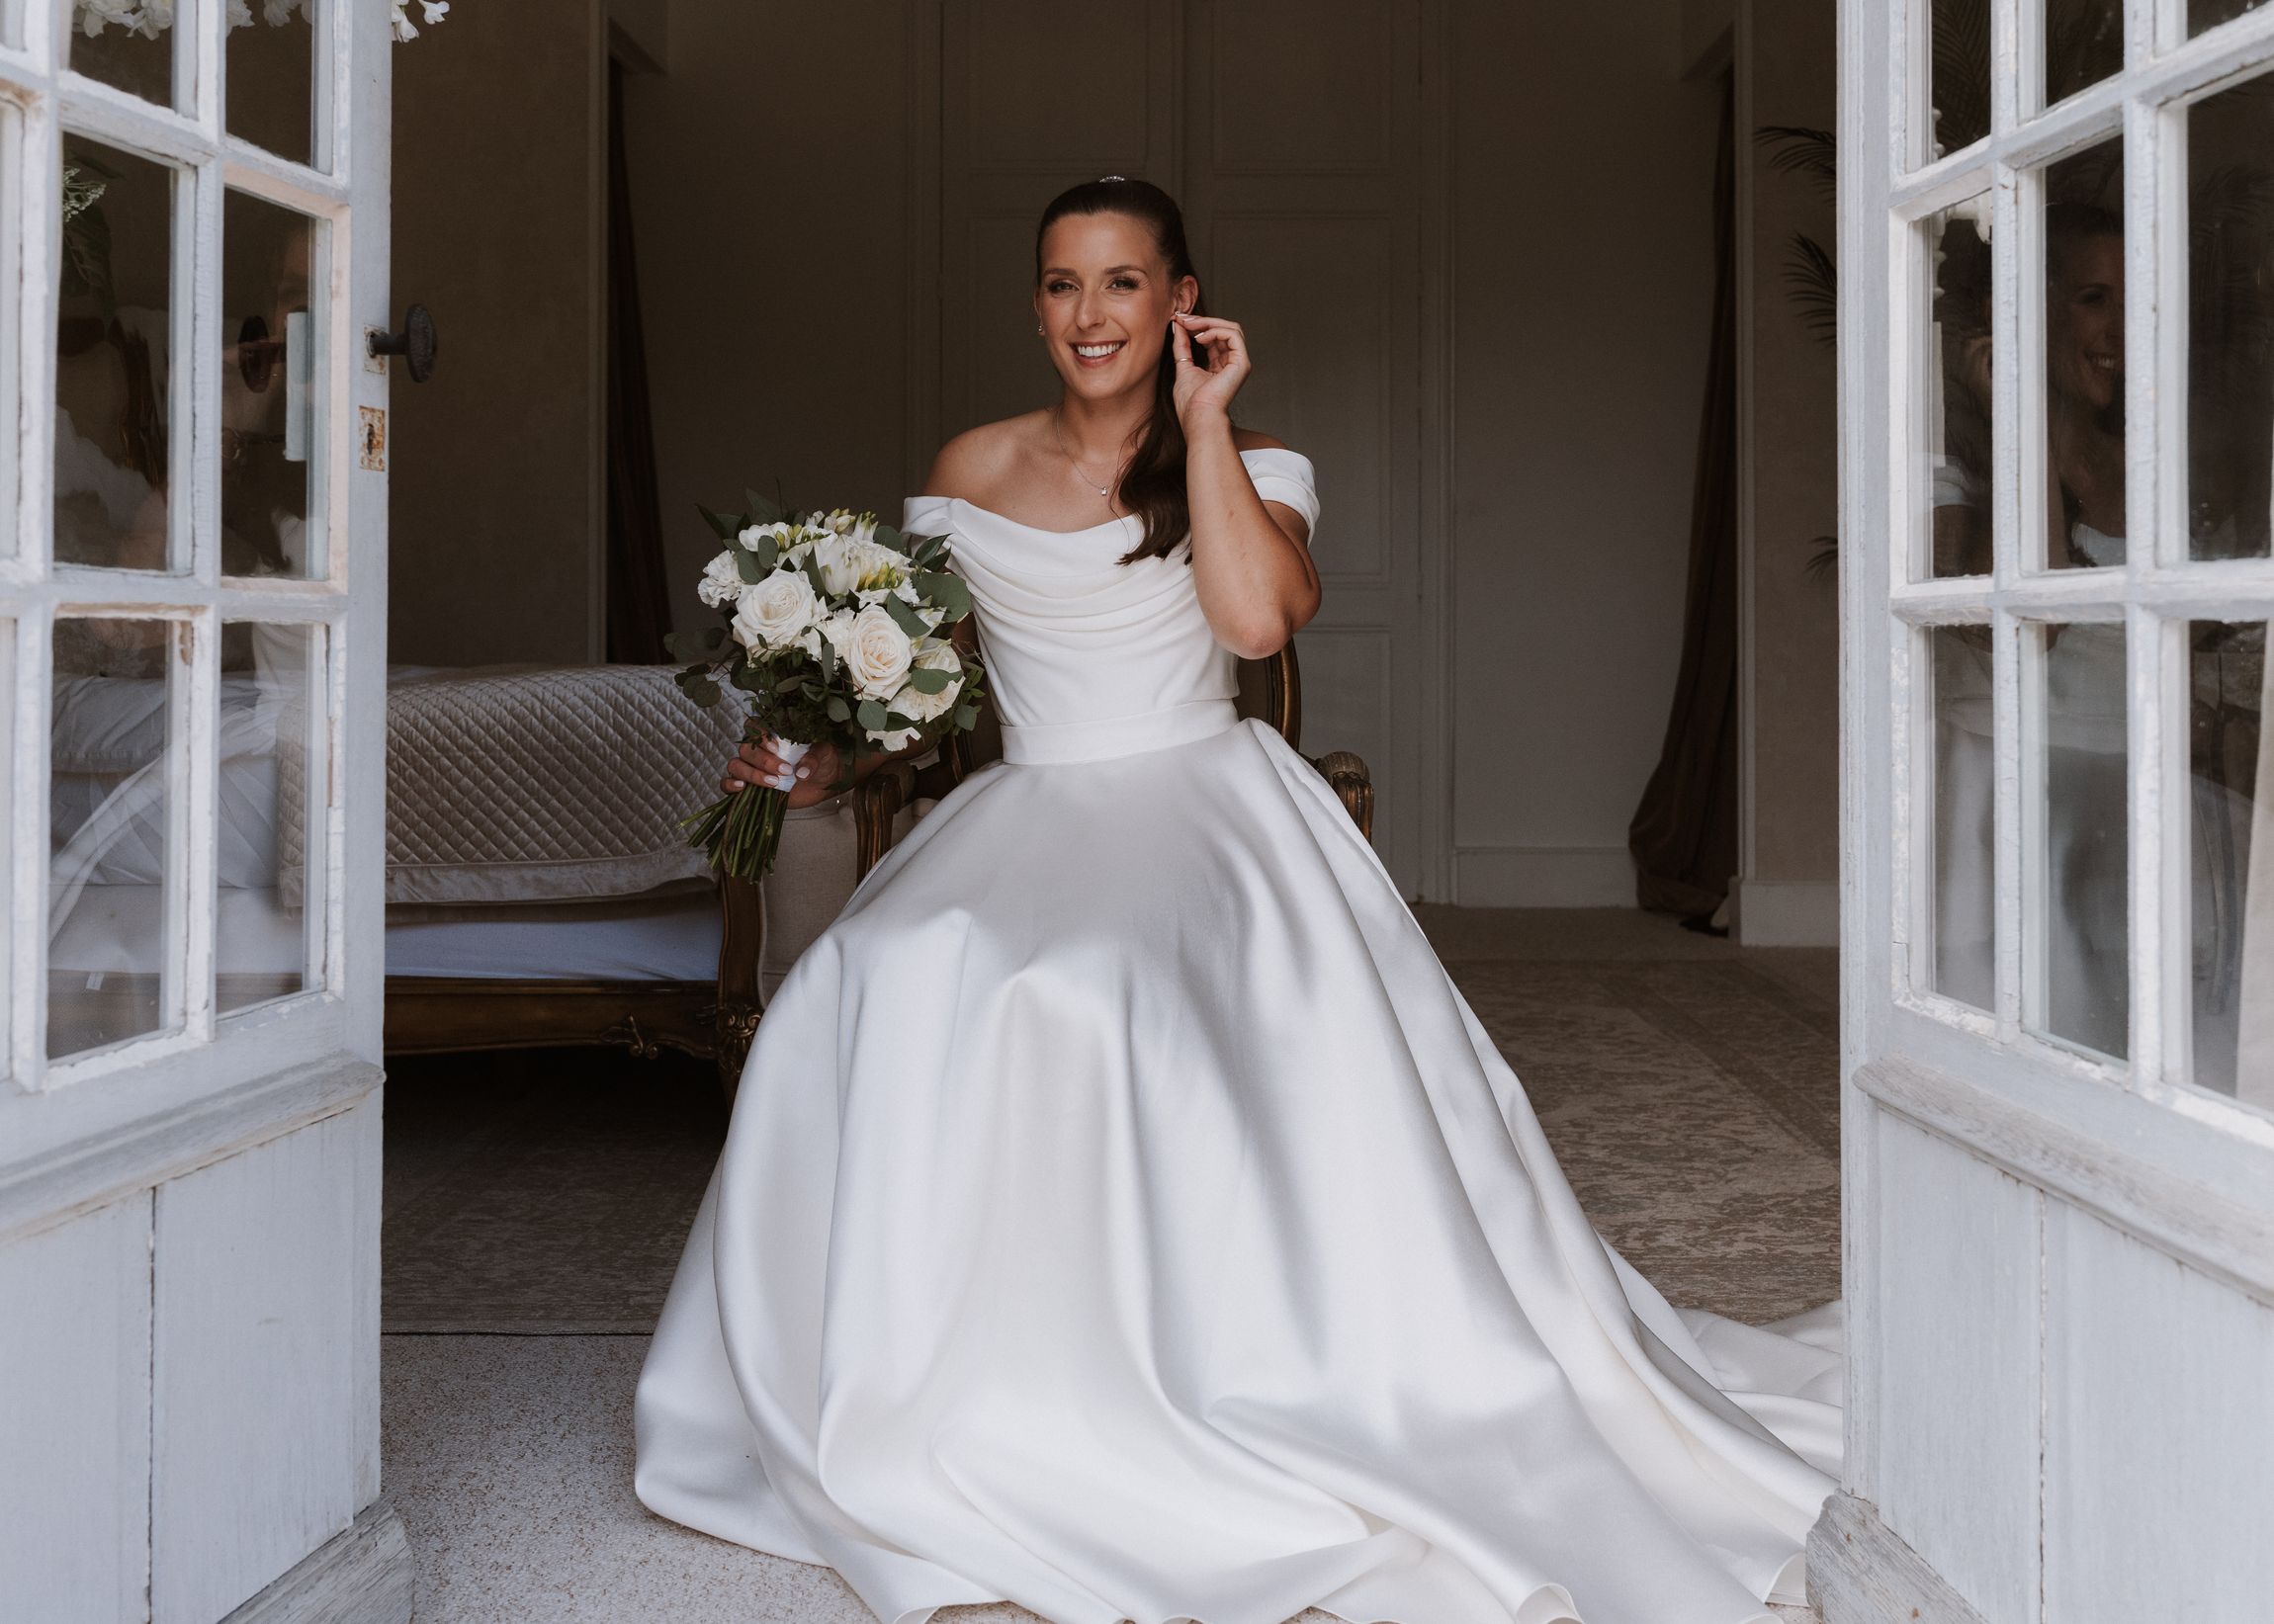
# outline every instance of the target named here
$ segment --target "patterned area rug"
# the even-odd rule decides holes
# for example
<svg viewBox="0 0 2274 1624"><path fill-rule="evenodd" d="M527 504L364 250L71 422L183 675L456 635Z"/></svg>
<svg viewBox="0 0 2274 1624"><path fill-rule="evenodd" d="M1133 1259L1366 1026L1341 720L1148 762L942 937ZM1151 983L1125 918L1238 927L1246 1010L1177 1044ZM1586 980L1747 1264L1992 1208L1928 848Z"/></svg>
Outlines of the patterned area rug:
<svg viewBox="0 0 2274 1624"><path fill-rule="evenodd" d="M1838 1295L1837 1014L1826 955L1755 955L1724 949L1710 957L1570 961L1460 957L1446 966L1526 1085L1581 1201L1605 1235L1675 1302L1761 1323ZM601 1051L404 1059L392 1063L388 1099L383 1319L389 1332L647 1333L653 1325L723 1137L726 1114L709 1068L673 1057L646 1064Z"/></svg>

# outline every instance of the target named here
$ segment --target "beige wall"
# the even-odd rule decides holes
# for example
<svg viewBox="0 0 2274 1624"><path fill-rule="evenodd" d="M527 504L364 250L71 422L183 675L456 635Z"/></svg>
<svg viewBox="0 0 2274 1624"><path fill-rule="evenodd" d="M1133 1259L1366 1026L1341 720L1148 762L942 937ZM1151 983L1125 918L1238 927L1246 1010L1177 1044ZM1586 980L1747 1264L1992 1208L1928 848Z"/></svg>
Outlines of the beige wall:
<svg viewBox="0 0 2274 1624"><path fill-rule="evenodd" d="M1624 830L1658 749L1679 650L1690 493L1710 295L1711 89L1677 81L1684 15L1679 0L1537 8L1454 0L1455 535L1457 896L1467 902L1631 902ZM903 224L912 185L906 9L883 3L835 9L680 2L670 10L667 73L631 84L634 197L676 620L700 623L691 585L711 545L692 504L733 500L744 480L792 482L794 494L893 508L926 450L909 446ZM809 119L753 87L772 82L866 87L859 120ZM811 247L783 252L782 222L813 221Z"/></svg>
<svg viewBox="0 0 2274 1624"><path fill-rule="evenodd" d="M1829 249L1836 243L1834 206L1802 178L1769 169L1750 139L1740 139L1742 233L1753 269L1740 317L1745 366L1740 517L1751 664L1744 676L1747 804L1740 848L1739 930L1746 940L1769 945L1836 941L1838 858L1838 609L1835 585L1806 569L1816 539L1838 528L1835 351L1804 325L1784 282L1790 242L1802 231ZM1766 125L1831 129L1836 122L1835 11L1818 0L1747 0L1739 31L1741 131Z"/></svg>
<svg viewBox="0 0 2274 1624"><path fill-rule="evenodd" d="M1675 0L1624 0L1616 4L1510 6L1475 0L1456 7L1455 366L1456 899L1464 903L1632 905L1626 830L1663 736L1680 649L1690 509L1712 294L1711 196L1718 109L1713 87L1676 78L1682 12Z"/></svg>
<svg viewBox="0 0 2274 1624"><path fill-rule="evenodd" d="M392 390L390 660L408 663L583 662L599 658L603 393L600 264L603 55L596 0L488 0L453 8L449 21L394 56L393 310L420 301L433 311L441 346L432 380L416 385L398 361Z"/></svg>
<svg viewBox="0 0 2274 1624"><path fill-rule="evenodd" d="M829 6L775 0L674 0L668 19L665 73L628 78L626 88L632 201L673 617L680 628L711 624L692 589L716 544L695 506L739 504L745 483L798 502L874 508L895 518L910 485L905 466L908 141L905 82L907 8L899 2Z"/></svg>

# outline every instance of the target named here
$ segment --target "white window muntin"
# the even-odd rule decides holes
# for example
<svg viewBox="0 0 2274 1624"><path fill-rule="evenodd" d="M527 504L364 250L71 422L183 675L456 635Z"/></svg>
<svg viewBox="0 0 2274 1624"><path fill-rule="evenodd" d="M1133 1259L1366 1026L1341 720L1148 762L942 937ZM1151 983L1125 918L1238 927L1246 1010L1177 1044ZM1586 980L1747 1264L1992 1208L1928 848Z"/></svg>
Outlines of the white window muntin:
<svg viewBox="0 0 2274 1624"><path fill-rule="evenodd" d="M1892 54L1911 92L1885 146L1889 288L1886 578L1893 790L1892 891L1894 1022L1889 1035L1920 1031L1910 1016L1983 1040L2043 1073L2118 1084L2255 1143L2274 1145L2274 1122L2235 1102L2184 1086L2192 1067L2185 733L2189 619L2274 620L2274 558L2191 560L2186 522L2187 115L2191 105L2274 65L2274 7L2251 12L2188 41L2183 0L2127 7L2125 71L2042 111L2038 5L2002 0L1992 9L1991 130L1984 140L1923 165L1927 74L1904 69L1927 60L1928 0L1915 0L1892 16ZM2036 623L2121 621L2127 630L2131 984L2129 1061L2114 1065L2029 1031L2024 943L2035 922L2025 897L2035 854L2022 829L2032 767L2024 721ZM2043 449L2034 430L2044 414L2043 180L2046 165L2116 136L2124 141L2127 279L2127 554L2122 567L2047 570L2038 556L2046 531ZM1920 402L1933 356L1918 222L1979 192L1992 198L1993 569L1988 577L1931 579L1919 556ZM1996 1009L1982 1013L1936 993L1926 971L1932 891L1931 682L1921 653L1925 627L1972 623L1992 628L1996 745Z"/></svg>
<svg viewBox="0 0 2274 1624"><path fill-rule="evenodd" d="M347 465L358 341L341 296L348 262L350 113L345 96L356 30L333 25L340 0L310 7L317 45L314 154L331 172L282 159L222 130L225 10L217 0L181 0L174 17L176 112L67 70L70 12L64 0L34 0L16 17L18 45L0 44L0 179L12 268L57 264L58 179L63 134L79 134L173 168L168 421L169 467L188 470L168 510L170 574L52 563L54 277L19 272L0 319L0 361L26 415L10 424L0 470L15 546L0 552L0 616L8 625L9 932L0 1030L9 1087L42 1091L124 1071L167 1055L173 1091L185 1093L324 1058L341 1048L342 904L339 709L348 654ZM58 616L177 621L188 632L188 655L169 691L168 897L161 1031L52 1063L47 1060L45 918L52 626ZM306 990L215 1019L216 707L221 624L241 620L310 624L309 801ZM306 579L219 575L219 400L221 207L232 189L308 216L314 236L310 278L315 327Z"/></svg>

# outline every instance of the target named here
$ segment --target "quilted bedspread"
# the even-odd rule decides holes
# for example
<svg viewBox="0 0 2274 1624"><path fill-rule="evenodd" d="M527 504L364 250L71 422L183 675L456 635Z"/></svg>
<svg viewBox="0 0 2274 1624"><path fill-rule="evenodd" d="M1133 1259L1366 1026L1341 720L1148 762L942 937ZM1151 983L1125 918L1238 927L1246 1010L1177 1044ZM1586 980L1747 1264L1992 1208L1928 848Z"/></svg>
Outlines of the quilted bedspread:
<svg viewBox="0 0 2274 1624"><path fill-rule="evenodd" d="M744 713L735 692L709 711L695 706L675 688L669 666L606 665L579 667L501 666L422 671L390 682L386 897L388 903L492 903L623 897L709 874L704 854L689 847L678 821L716 798L723 765L738 741ZM284 873L297 880L301 853L282 852ZM287 846L300 844L288 819L278 832Z"/></svg>

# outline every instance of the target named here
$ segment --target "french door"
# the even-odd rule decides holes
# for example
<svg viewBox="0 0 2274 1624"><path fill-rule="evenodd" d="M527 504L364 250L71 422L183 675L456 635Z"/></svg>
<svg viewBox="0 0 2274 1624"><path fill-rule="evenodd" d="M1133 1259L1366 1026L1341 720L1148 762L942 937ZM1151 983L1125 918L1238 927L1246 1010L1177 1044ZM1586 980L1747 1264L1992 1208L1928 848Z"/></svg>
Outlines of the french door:
<svg viewBox="0 0 2274 1624"><path fill-rule="evenodd" d="M2243 0L1842 0L1841 174L1847 1278L1852 1389L1845 1484L1811 1545L1811 1580L1828 1624L1884 1617L2051 1624L2264 1617L2274 1584L2274 747L2262 748L2274 560L2274 8Z"/></svg>
<svg viewBox="0 0 2274 1624"><path fill-rule="evenodd" d="M390 6L365 0L0 0L0 715L8 829L0 1078L0 1619L213 1621L261 1598L262 1617L406 1617L407 1578L399 1529L379 1499L377 1362L387 362L367 341L387 329Z"/></svg>

